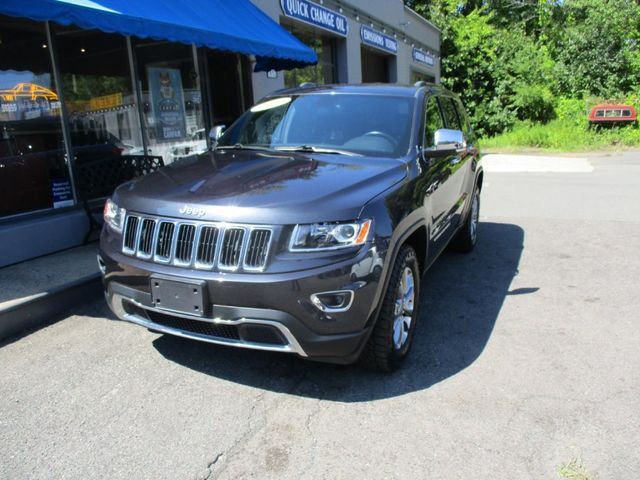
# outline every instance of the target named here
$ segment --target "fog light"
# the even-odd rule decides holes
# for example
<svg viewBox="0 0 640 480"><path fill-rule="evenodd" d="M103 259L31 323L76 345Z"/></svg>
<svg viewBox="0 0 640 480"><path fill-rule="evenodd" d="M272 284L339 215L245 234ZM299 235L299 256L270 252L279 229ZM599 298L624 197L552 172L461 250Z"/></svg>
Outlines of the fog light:
<svg viewBox="0 0 640 480"><path fill-rule="evenodd" d="M351 306L353 302L354 294L353 290L343 290L341 291L332 291L313 294L310 298L312 303L320 310L324 312L343 312L348 310Z"/></svg>

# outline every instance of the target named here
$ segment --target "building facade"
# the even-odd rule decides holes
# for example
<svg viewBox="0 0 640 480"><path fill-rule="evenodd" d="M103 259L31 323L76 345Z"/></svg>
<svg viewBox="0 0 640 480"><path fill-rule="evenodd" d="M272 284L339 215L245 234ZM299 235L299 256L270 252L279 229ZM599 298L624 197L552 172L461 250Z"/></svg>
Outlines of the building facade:
<svg viewBox="0 0 640 480"><path fill-rule="evenodd" d="M256 100L276 89L296 86L304 82L321 83L400 83L409 84L421 80L438 83L440 78L440 31L432 24L406 6L402 0L282 0L252 0L254 4L304 43L315 50L318 57L318 63L310 67L281 72L262 72L253 74L253 88Z"/></svg>
<svg viewBox="0 0 640 480"><path fill-rule="evenodd" d="M201 0L208 9L215 3L229 18L218 25L207 25L208 33L195 17L190 29L184 29L184 20L168 35L152 31L158 18L147 19L149 31L138 31L145 22L137 21L130 25L116 17L107 0L95 2L101 9L87 10L82 0L9 0L0 7L0 247L0 267L82 244L91 225L87 211L103 203L120 165L135 165L146 172L142 159L157 159L165 165L208 149L208 131L214 125L230 125L250 104L275 90L304 83L412 82L421 79L439 81L439 31L397 0L385 0L313 3L301 0L238 0L231 9L223 0ZM254 21L256 36L241 37L244 24L229 33L229 23ZM52 1L65 9L60 22L45 7ZM154 4L165 2L167 9L176 8L181 2L158 0Z"/></svg>

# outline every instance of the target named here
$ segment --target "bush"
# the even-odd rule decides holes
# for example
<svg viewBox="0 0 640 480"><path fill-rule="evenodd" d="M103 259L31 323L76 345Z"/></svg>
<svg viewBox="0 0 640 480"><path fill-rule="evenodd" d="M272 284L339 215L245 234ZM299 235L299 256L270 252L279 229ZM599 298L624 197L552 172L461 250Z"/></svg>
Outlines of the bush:
<svg viewBox="0 0 640 480"><path fill-rule="evenodd" d="M588 114L585 101L580 99L561 97L556 100L554 108L556 116L559 119L578 126L586 127L588 123Z"/></svg>
<svg viewBox="0 0 640 480"><path fill-rule="evenodd" d="M528 120L546 123L555 117L555 113L550 90L546 87L541 85L533 85L523 84L516 87L515 98L513 102L513 106L520 120Z"/></svg>
<svg viewBox="0 0 640 480"><path fill-rule="evenodd" d="M511 151L523 149L542 149L550 151L582 151L609 148L613 146L628 147L640 147L640 130L635 126L593 129L585 125L576 125L576 117L569 116L554 120L545 125L528 122L518 122L509 132L490 138L481 139L480 144L482 149Z"/></svg>

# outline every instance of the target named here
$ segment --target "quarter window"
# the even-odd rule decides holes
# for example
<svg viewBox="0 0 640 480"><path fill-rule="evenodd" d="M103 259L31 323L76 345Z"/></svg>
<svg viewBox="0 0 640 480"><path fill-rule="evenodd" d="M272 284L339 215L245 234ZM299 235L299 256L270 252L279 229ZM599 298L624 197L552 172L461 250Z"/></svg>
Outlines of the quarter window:
<svg viewBox="0 0 640 480"><path fill-rule="evenodd" d="M429 147L434 145L434 137L437 130L445 128L445 126L441 112L436 97L431 96L426 101L426 105L425 112L426 110L425 127L425 146Z"/></svg>
<svg viewBox="0 0 640 480"><path fill-rule="evenodd" d="M462 130L461 126L460 121L457 114L453 98L441 97L439 100L444 117L446 126L446 128L456 130Z"/></svg>

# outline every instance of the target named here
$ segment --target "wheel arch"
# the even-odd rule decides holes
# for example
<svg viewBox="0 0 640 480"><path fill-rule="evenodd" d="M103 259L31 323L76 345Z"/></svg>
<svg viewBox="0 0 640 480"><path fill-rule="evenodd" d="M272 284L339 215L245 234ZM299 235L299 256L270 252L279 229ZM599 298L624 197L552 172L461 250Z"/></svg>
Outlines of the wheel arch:
<svg viewBox="0 0 640 480"><path fill-rule="evenodd" d="M476 180L476 186L478 187L479 191L482 191L483 180L484 176L484 171L481 169L480 169L477 175Z"/></svg>
<svg viewBox="0 0 640 480"><path fill-rule="evenodd" d="M387 290L393 268L399 253L404 245L410 245L417 253L420 275L424 274L426 267L426 260L428 257L428 229L423 220L415 223L405 230L390 246L385 263L385 267L376 297L376 305L368 319L367 326L371 325L378 316L386 290Z"/></svg>

